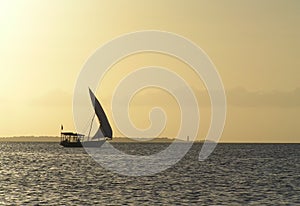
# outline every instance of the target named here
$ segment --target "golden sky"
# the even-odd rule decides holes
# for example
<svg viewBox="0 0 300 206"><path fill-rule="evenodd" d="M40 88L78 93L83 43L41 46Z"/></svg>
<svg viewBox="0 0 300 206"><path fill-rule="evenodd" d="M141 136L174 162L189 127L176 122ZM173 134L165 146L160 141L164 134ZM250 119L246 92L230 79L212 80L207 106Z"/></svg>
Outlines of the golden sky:
<svg viewBox="0 0 300 206"><path fill-rule="evenodd" d="M72 97L75 84L80 71L88 57L101 45L125 33L143 30L159 30L171 32L184 36L194 42L209 55L219 72L226 90L228 105L226 125L221 140L225 142L300 142L299 118L300 114L300 58L300 0L244 0L212 1L208 0L182 1L173 0L131 1L88 1L64 0L59 1L41 0L12 1L0 0L0 136L37 135L59 135L61 123L67 130L74 130L72 107ZM181 75L190 83L200 103L201 121L199 138L204 139L210 121L209 102L201 80L188 71L188 66L170 57L157 54L147 53L133 56L121 61L113 67L97 94L107 112L109 119L111 119L110 102L110 92L113 88L111 82L116 82L126 73L139 67L153 64L168 67ZM161 136L173 137L178 129L178 109L164 105L162 99L173 101L169 95L154 89L144 90L133 99L130 110L133 122L139 127L143 128L148 126L148 110L157 103L166 108L170 120ZM115 126L111 123L116 135L121 135ZM149 93L153 98L149 99Z"/></svg>

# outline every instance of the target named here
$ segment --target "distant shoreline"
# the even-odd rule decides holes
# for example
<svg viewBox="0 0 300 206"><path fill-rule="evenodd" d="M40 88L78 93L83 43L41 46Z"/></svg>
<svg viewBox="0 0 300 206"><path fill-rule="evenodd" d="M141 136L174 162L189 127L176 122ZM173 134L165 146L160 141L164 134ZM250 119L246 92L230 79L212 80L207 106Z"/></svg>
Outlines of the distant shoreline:
<svg viewBox="0 0 300 206"><path fill-rule="evenodd" d="M17 136L13 137L0 137L0 142L60 142L60 137L50 136L22 136L18 137ZM176 139L166 138L157 138L153 139L147 138L140 138L140 140L136 140L124 137L116 137L109 141L110 142L128 142L132 143L137 142L137 143L148 142L164 142L169 143L174 141ZM187 141L181 140L178 141L185 142Z"/></svg>
<svg viewBox="0 0 300 206"><path fill-rule="evenodd" d="M16 136L12 137L0 137L0 142L48 142L59 143L60 141L60 137L58 136ZM170 143L174 141L176 139L170 138L156 138L154 139L140 138L140 140L136 140L124 137L116 137L111 140L108 142L117 143L166 143ZM218 142L218 144L300 144L300 142ZM197 140L193 143L202 143L205 141L201 140ZM183 143L188 142L183 140L178 140Z"/></svg>
<svg viewBox="0 0 300 206"><path fill-rule="evenodd" d="M15 136L13 137L0 137L0 142L58 142L60 141L60 137L46 136Z"/></svg>

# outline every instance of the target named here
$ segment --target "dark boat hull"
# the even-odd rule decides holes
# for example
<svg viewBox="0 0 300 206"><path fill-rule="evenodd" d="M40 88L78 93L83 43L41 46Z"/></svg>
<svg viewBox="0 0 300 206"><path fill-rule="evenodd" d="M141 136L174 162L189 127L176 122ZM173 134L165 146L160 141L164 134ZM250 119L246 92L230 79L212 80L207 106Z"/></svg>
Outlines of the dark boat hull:
<svg viewBox="0 0 300 206"><path fill-rule="evenodd" d="M98 141L89 141L79 142L75 142L61 141L60 144L61 145L64 147L101 147L102 145L105 141L106 140L102 140Z"/></svg>

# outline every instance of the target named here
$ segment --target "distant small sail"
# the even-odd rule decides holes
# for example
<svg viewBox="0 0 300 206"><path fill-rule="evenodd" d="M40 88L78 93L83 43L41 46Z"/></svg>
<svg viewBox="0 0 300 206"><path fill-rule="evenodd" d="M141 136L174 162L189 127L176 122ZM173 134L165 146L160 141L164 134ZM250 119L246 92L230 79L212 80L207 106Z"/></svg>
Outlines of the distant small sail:
<svg viewBox="0 0 300 206"><path fill-rule="evenodd" d="M97 136L102 136L103 135L105 137L112 138L112 129L110 125L106 115L100 103L94 94L89 87L89 92L92 102L95 112L97 117L100 122L100 128L97 132L94 137L96 138L100 138ZM102 132L102 135L101 134Z"/></svg>

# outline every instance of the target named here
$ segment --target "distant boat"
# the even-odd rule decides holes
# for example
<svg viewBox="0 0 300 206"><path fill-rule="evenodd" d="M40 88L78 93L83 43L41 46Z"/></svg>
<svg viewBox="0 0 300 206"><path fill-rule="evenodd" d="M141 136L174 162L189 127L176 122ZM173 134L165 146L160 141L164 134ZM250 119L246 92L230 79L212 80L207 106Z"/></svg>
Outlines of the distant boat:
<svg viewBox="0 0 300 206"><path fill-rule="evenodd" d="M61 126L61 140L60 145L61 145L65 147L99 147L107 140L111 140L112 138L112 129L110 125L106 115L100 103L89 87L89 92L92 103L95 113L92 120L90 127L88 136L86 137L82 134L70 132L63 132L63 126ZM100 124L100 126L98 130L92 138L90 138L90 134L92 127L93 121L96 114Z"/></svg>

